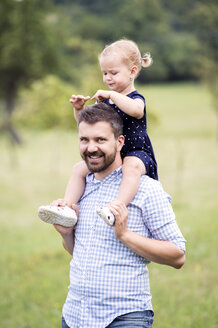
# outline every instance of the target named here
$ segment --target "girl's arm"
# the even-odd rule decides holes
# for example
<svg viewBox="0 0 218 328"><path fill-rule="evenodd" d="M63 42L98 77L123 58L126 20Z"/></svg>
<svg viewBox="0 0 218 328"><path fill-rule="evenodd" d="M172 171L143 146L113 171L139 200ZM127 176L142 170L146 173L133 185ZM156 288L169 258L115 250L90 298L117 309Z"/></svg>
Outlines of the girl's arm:
<svg viewBox="0 0 218 328"><path fill-rule="evenodd" d="M103 101L105 99L109 99L118 107L125 113L138 119L142 118L144 114L144 104L143 100L138 98L136 99L132 99L127 96L117 92L116 91L98 90L95 94L91 99L95 99L99 102Z"/></svg>
<svg viewBox="0 0 218 328"><path fill-rule="evenodd" d="M76 121L78 121L78 115L80 110L83 109L84 105L90 98L91 97L87 96L86 97L82 95L72 95L70 100L69 100L72 105L73 105L74 109L74 116Z"/></svg>

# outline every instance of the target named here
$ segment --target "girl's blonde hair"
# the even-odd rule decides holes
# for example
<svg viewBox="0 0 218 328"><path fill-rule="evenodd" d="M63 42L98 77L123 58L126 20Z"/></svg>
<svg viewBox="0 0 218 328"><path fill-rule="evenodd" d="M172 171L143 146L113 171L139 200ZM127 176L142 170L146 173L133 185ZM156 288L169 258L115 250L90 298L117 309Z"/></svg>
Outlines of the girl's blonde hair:
<svg viewBox="0 0 218 328"><path fill-rule="evenodd" d="M99 60L104 56L112 55L116 55L120 56L123 63L127 65L130 69L133 65L138 67L138 72L140 71L142 67L149 67L152 63L153 61L151 56L150 53L146 53L142 56L136 43L130 40L121 39L109 45L106 45L104 49L99 56Z"/></svg>

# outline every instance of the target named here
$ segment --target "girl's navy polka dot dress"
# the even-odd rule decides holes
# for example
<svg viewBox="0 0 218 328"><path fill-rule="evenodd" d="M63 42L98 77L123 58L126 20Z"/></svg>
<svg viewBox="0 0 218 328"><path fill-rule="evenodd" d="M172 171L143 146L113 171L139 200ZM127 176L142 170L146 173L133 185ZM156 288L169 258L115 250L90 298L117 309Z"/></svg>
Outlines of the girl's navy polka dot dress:
<svg viewBox="0 0 218 328"><path fill-rule="evenodd" d="M111 104L107 98L104 102L111 106L115 108L115 109L121 116L123 120L124 126L123 130L123 134L125 138L125 143L121 151L122 157L131 156L135 156L141 159L144 164L146 168L147 175L154 179L158 180L157 165L152 145L149 137L147 133L146 105L145 98L135 90L129 94L127 96L133 99L139 98L142 99L145 105L144 114L143 118L139 119L133 117L128 115L118 108L115 104Z"/></svg>

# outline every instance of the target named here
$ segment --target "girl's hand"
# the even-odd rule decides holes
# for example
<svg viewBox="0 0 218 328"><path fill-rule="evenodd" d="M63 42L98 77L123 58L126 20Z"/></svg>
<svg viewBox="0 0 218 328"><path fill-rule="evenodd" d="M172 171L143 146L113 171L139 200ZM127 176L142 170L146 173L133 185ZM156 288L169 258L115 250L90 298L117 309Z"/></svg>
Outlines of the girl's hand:
<svg viewBox="0 0 218 328"><path fill-rule="evenodd" d="M95 94L91 99L92 100L96 99L98 102L102 102L103 100L111 98L110 97L111 91L102 90L98 90Z"/></svg>
<svg viewBox="0 0 218 328"><path fill-rule="evenodd" d="M71 104L72 104L75 109L75 110L79 111L79 110L83 109L84 105L90 98L90 96L86 96L86 97L82 95L72 95L70 100L69 100Z"/></svg>
<svg viewBox="0 0 218 328"><path fill-rule="evenodd" d="M120 201L116 200L109 203L108 206L112 213L114 214L115 218L114 233L117 239L118 237L119 241L125 233L127 230L128 232L127 225L128 215L128 211L124 203Z"/></svg>

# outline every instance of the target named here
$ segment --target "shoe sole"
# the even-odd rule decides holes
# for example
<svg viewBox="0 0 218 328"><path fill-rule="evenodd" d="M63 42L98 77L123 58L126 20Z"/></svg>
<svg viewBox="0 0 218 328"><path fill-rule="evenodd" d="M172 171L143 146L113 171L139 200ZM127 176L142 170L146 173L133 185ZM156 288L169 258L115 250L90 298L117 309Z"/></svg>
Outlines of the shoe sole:
<svg viewBox="0 0 218 328"><path fill-rule="evenodd" d="M104 220L107 225L112 226L114 225L115 219L114 215L111 213L109 209L104 207L104 208L97 209L96 211L99 216Z"/></svg>
<svg viewBox="0 0 218 328"><path fill-rule="evenodd" d="M39 218L45 222L51 224L58 224L67 227L71 227L75 225L77 221L77 218L75 217L69 217L61 215L61 213L59 214L54 212L50 209L46 208L42 206L42 207L39 208L38 213Z"/></svg>

